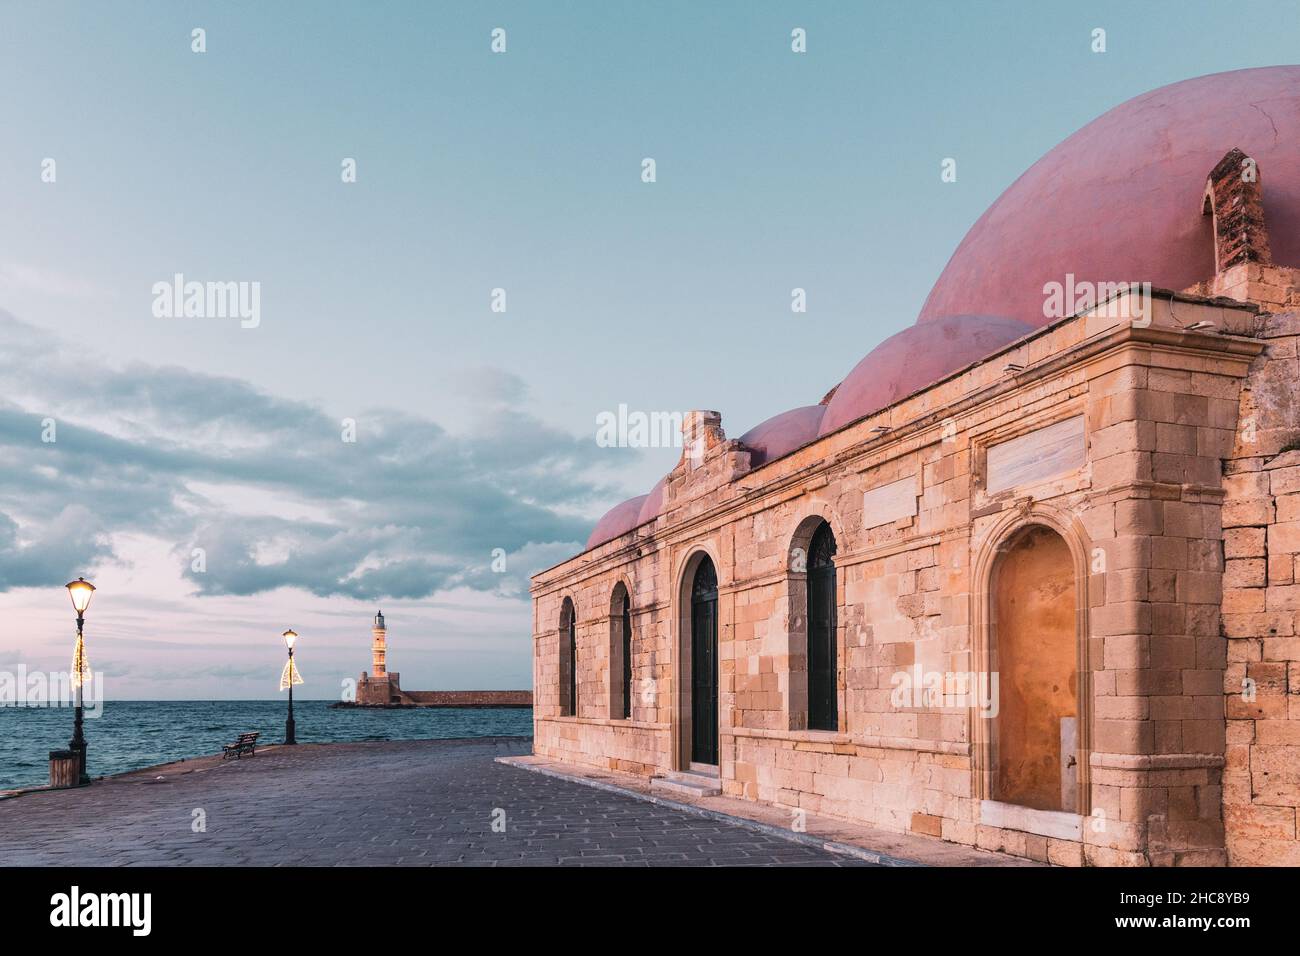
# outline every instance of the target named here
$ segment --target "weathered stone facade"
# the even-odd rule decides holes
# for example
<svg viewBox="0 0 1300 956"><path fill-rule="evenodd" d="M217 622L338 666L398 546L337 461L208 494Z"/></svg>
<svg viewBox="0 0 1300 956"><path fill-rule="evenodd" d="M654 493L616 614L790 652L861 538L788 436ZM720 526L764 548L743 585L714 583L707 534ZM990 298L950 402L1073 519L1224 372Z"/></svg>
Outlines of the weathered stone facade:
<svg viewBox="0 0 1300 956"><path fill-rule="evenodd" d="M710 770L691 766L691 579L705 555L717 570L718 779L722 792L1066 865L1300 864L1300 472L1297 344L1300 339L1300 274L1250 251L1263 226L1250 215L1248 233L1214 238L1223 270L1190 292L1127 292L1038 331L890 406L755 467L751 448L726 436L716 412L692 412L684 426L686 453L667 477L659 516L534 577L535 752L551 758L654 777ZM808 730L807 547L821 521L834 532L837 730ZM1056 572L1067 584L1034 596L1037 555L1012 567L1030 532L1058 545ZM630 687L622 687L620 587L627 589L632 626ZM1000 678L989 701L952 692ZM907 694L936 674L949 696ZM1031 776L1046 797L1007 798ZM567 648L568 606L574 608L575 653ZM631 694L631 718L614 705Z"/></svg>

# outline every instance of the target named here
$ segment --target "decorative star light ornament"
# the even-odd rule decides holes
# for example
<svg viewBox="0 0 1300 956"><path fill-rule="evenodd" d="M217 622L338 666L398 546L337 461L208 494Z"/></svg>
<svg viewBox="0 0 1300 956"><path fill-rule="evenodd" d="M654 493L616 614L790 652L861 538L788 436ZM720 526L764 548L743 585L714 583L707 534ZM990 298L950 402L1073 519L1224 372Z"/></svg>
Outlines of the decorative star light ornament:
<svg viewBox="0 0 1300 956"><path fill-rule="evenodd" d="M88 660L85 653L83 636L79 634L76 642L71 669L71 683L73 690L90 683L92 679L92 674Z"/></svg>
<svg viewBox="0 0 1300 956"><path fill-rule="evenodd" d="M280 678L279 691L287 690L291 685L302 685L304 682L292 658L289 658L285 665Z"/></svg>

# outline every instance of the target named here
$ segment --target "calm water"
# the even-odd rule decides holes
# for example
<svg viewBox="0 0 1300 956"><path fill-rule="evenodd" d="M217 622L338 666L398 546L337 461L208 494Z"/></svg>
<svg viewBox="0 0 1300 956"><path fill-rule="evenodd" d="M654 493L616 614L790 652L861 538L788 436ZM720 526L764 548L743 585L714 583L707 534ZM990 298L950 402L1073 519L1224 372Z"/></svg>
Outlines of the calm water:
<svg viewBox="0 0 1300 956"><path fill-rule="evenodd" d="M239 733L260 731L262 743L282 743L286 713L285 701L120 701L104 703L101 716L84 722L88 748L88 770L92 777L113 774L182 758L219 753L222 744L232 742ZM330 701L295 701L296 736L299 742L426 739L503 735L531 736L532 709L474 709L330 710ZM71 707L0 707L0 790L48 783L48 751L66 748L72 733L74 713Z"/></svg>

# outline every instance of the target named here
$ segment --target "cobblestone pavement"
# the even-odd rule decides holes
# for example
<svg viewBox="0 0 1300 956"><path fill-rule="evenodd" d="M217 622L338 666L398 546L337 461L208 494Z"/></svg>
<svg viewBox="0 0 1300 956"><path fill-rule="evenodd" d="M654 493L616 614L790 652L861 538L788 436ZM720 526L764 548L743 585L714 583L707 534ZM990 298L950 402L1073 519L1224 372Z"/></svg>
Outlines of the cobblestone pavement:
<svg viewBox="0 0 1300 956"><path fill-rule="evenodd" d="M148 773L111 778L85 789L33 793L0 802L0 865L864 865L860 861L693 814L494 763L495 756L527 754L530 742L521 738L485 738L476 740L372 742L281 748L220 765L210 761L164 770L165 783ZM493 813L504 809L505 833L492 832ZM205 819L206 832L193 832L199 810Z"/></svg>

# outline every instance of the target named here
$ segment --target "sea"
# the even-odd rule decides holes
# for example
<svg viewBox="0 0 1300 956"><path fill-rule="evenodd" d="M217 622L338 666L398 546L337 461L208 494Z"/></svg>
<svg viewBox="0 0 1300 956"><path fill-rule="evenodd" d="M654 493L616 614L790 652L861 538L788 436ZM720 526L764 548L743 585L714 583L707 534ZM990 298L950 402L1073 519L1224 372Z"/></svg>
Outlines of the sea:
<svg viewBox="0 0 1300 956"><path fill-rule="evenodd" d="M242 701L105 701L99 716L84 720L89 775L96 778L181 759L220 753L222 744L233 742L240 733L260 731L259 744L282 743L285 729L286 703L282 700L250 700ZM368 709L331 709L329 700L294 700L295 732L299 743L457 738L487 736L532 736L531 708L476 709L472 708ZM74 710L69 706L0 706L0 791L48 783L48 751L66 748L73 732Z"/></svg>

